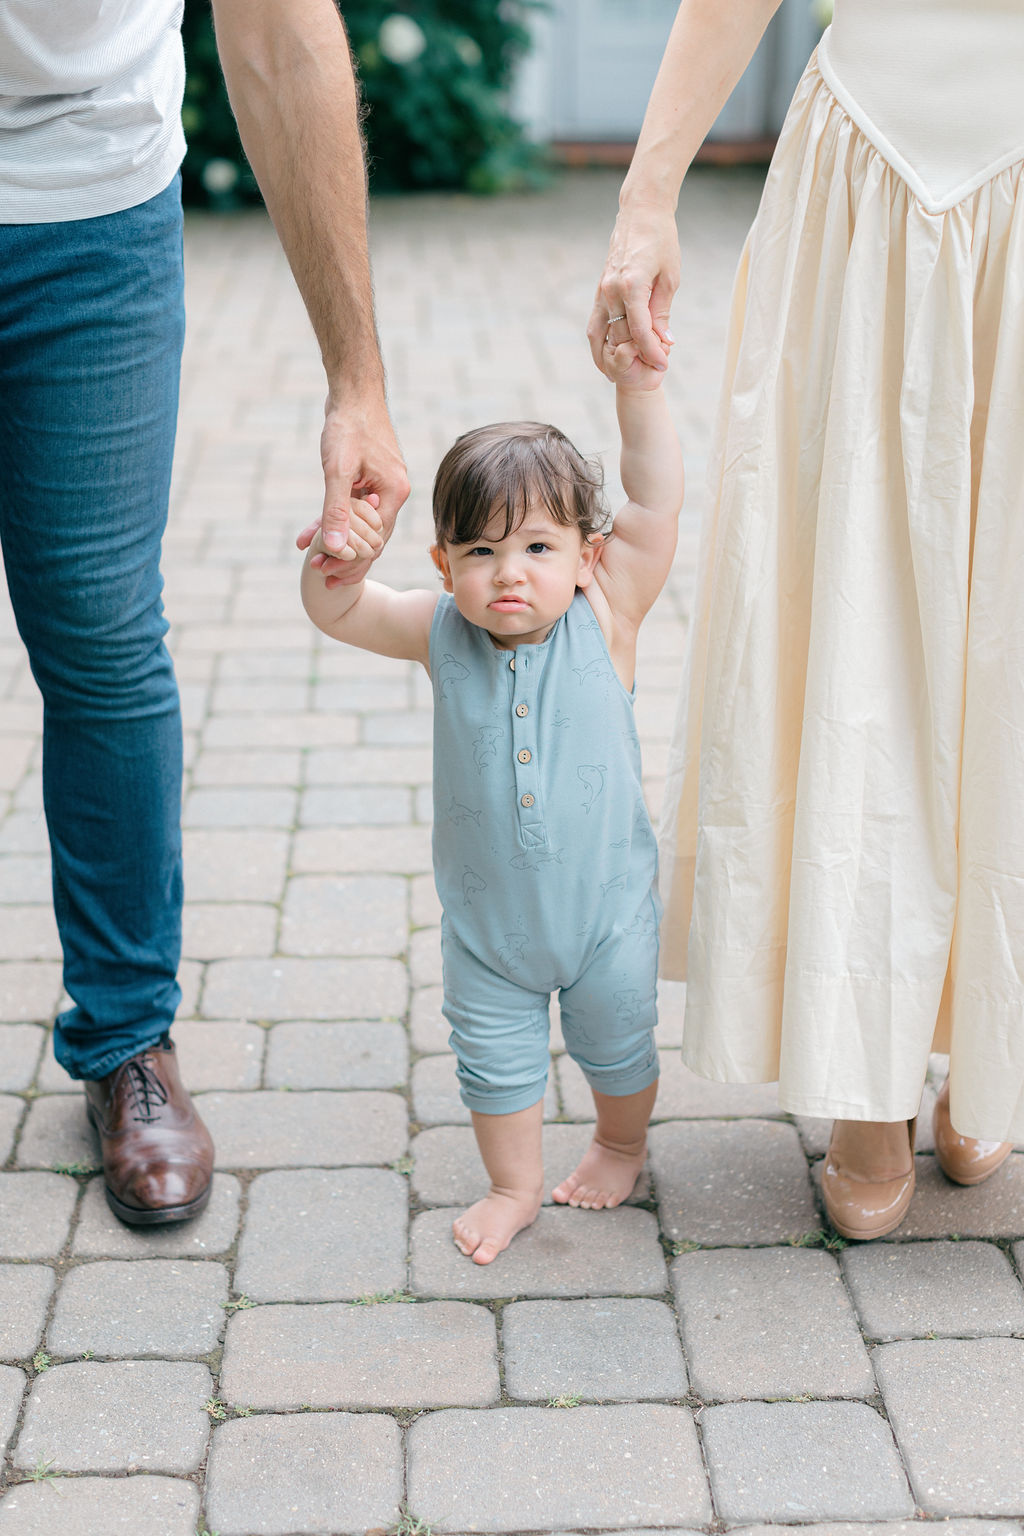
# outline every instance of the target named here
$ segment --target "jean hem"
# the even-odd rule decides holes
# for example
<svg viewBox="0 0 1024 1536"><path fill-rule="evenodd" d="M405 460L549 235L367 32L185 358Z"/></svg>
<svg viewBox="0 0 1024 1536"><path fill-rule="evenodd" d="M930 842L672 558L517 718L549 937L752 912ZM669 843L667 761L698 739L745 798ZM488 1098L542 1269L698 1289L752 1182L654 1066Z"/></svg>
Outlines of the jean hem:
<svg viewBox="0 0 1024 1536"><path fill-rule="evenodd" d="M169 1034L168 1026L163 1025L151 1036L143 1036L140 1043L135 1043L129 1048L122 1047L109 1052L96 1063L76 1070L58 1056L58 1062L74 1081L96 1081L109 1075L125 1062L158 1044Z"/></svg>

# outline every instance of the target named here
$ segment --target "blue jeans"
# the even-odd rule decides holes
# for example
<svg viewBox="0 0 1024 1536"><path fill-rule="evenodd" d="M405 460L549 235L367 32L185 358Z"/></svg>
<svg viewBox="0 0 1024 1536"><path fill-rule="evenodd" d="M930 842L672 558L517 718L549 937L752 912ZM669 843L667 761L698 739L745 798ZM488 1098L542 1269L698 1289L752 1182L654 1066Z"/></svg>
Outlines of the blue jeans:
<svg viewBox="0 0 1024 1536"><path fill-rule="evenodd" d="M54 905L64 953L64 980L74 1005L56 1020L55 1054L73 1077L98 1078L164 1035L177 1009L182 895L180 814L182 743L177 685L165 642L159 550L166 520L184 326L180 188L177 178L161 195L123 213L63 223L0 226L0 537L13 609L44 702L43 790L52 854Z"/></svg>

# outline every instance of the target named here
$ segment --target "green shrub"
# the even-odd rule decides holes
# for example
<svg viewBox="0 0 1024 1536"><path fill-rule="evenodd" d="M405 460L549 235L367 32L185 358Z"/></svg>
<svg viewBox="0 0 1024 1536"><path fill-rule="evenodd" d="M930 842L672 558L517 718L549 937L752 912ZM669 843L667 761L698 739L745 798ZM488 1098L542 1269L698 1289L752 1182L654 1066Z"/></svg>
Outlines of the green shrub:
<svg viewBox="0 0 1024 1536"><path fill-rule="evenodd" d="M341 7L355 57L365 103L371 185L377 191L432 187L491 192L535 183L542 174L542 156L509 115L504 101L512 69L530 44L525 14L543 0L342 0ZM219 67L207 0L186 0L183 30L188 70L182 117L189 146L182 172L186 201L223 208L258 199L258 189L240 147Z"/></svg>

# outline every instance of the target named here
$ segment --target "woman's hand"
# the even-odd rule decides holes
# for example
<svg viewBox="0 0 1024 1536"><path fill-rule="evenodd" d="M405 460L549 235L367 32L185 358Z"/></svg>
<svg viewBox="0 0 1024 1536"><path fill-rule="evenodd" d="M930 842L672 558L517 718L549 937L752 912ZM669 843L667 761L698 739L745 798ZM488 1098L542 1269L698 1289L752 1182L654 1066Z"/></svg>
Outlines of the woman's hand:
<svg viewBox="0 0 1024 1536"><path fill-rule="evenodd" d="M666 369L673 340L669 327L671 303L679 284L680 256L674 209L667 204L628 205L621 208L612 236L605 270L599 283L587 332L596 366L609 376L607 343L617 347L631 340L642 362L662 373Z"/></svg>

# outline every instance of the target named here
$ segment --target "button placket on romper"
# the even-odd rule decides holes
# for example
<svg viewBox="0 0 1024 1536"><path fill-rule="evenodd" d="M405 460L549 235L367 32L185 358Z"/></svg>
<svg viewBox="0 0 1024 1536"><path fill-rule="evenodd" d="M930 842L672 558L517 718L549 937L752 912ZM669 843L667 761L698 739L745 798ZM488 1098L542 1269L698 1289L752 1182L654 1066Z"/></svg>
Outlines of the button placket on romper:
<svg viewBox="0 0 1024 1536"><path fill-rule="evenodd" d="M544 823L534 737L534 709L539 676L546 654L540 647L532 658L525 647L514 652L507 665L513 675L511 725L513 765L520 843L525 848L546 848L548 844L547 830Z"/></svg>

